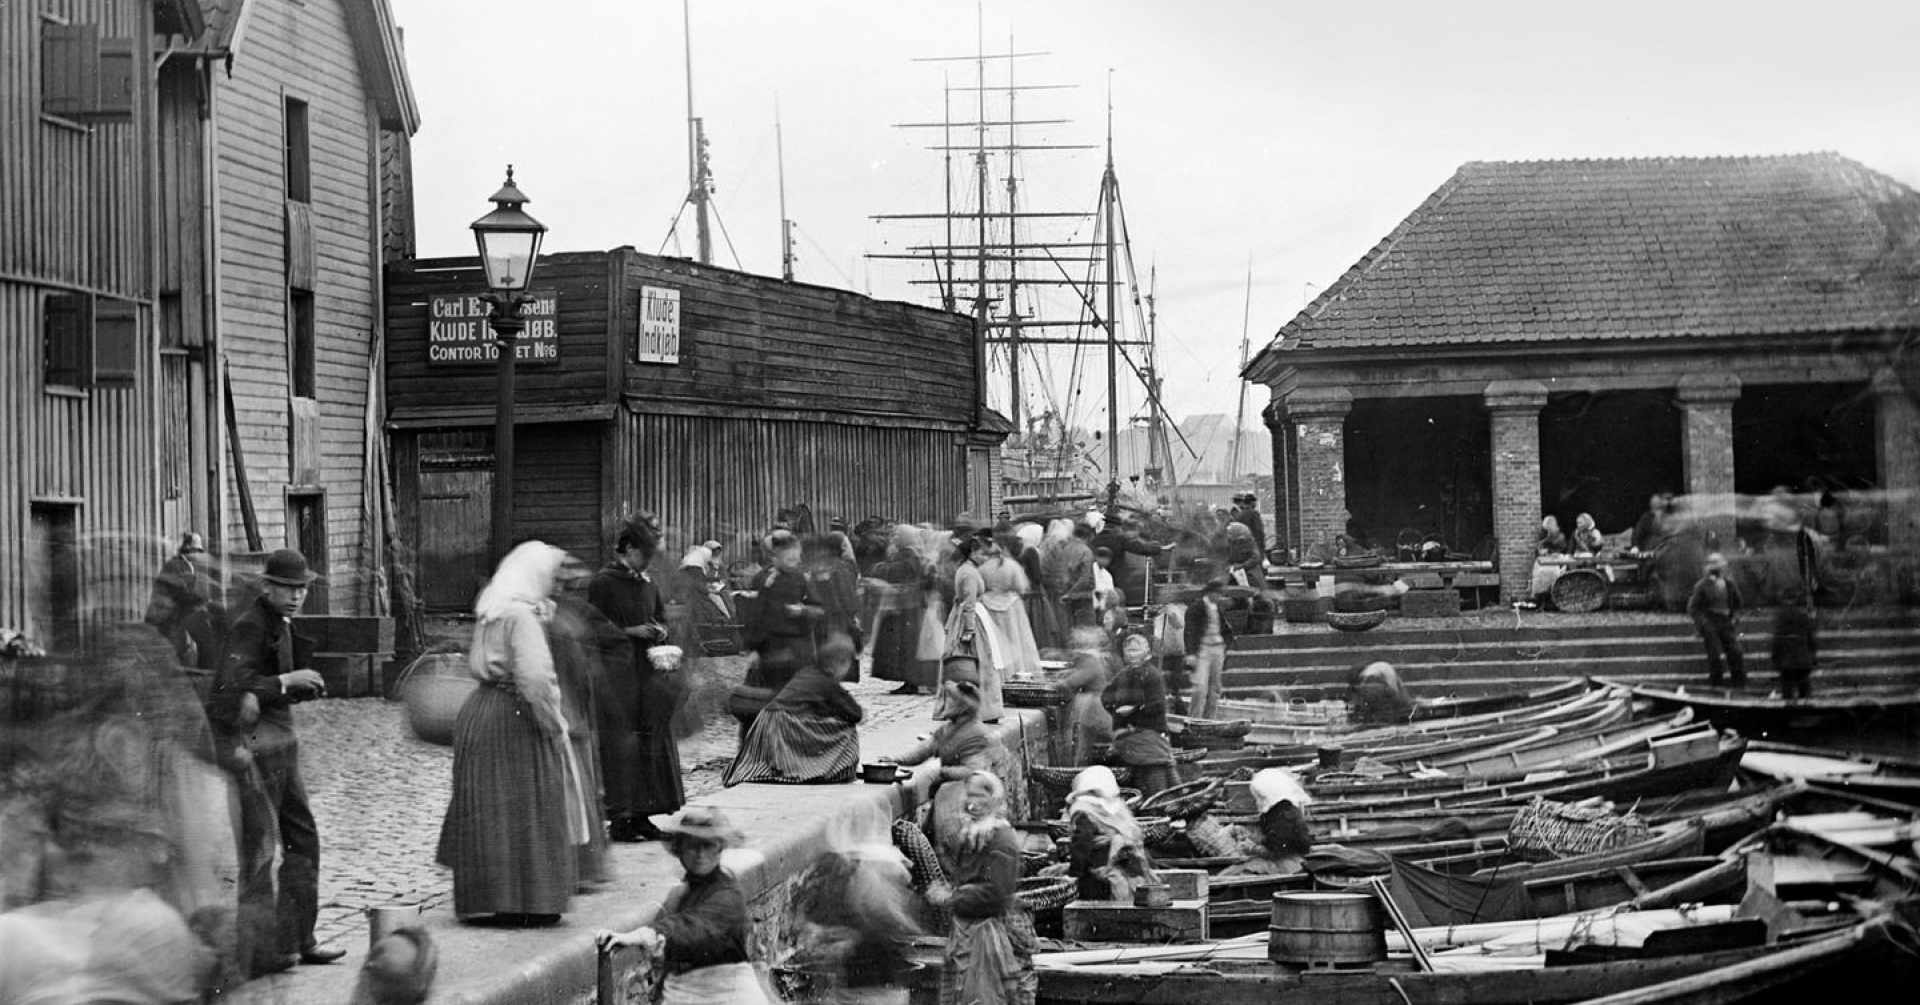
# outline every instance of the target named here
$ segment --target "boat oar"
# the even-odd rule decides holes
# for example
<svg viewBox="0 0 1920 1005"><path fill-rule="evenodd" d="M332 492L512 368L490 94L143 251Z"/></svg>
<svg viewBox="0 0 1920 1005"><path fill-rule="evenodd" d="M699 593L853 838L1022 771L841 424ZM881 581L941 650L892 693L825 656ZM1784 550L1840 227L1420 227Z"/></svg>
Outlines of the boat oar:
<svg viewBox="0 0 1920 1005"><path fill-rule="evenodd" d="M1418 972L1433 972L1433 964L1424 947L1414 935L1412 927L1389 891L1386 880L1380 876L1368 879L1368 885L1381 904L1400 935L1408 944Z"/></svg>

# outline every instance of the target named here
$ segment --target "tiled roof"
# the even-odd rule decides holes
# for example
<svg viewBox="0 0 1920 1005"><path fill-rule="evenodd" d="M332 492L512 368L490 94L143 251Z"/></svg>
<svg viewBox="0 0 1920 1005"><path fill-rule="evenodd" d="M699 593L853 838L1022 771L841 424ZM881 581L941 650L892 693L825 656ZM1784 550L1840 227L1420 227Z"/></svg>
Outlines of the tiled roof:
<svg viewBox="0 0 1920 1005"><path fill-rule="evenodd" d="M1279 330L1273 343L1246 370L1258 380L1285 364L1275 356L1288 351L1845 331L1914 325L1920 317L1920 193L1835 153L1790 156L1468 163L1316 300Z"/></svg>

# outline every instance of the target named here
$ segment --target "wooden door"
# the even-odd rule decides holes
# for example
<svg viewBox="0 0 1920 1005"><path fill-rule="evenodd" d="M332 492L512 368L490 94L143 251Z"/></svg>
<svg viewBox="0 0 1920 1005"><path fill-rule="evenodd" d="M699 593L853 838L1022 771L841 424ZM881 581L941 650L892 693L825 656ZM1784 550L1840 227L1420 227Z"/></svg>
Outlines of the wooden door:
<svg viewBox="0 0 1920 1005"><path fill-rule="evenodd" d="M328 573L330 567L326 513L326 496L324 492L303 492L289 494L291 522L295 538L294 545L307 559L310 570L318 575L311 585L300 613L311 615L324 615L330 613Z"/></svg>
<svg viewBox="0 0 1920 1005"><path fill-rule="evenodd" d="M492 469L471 467L441 468L423 466L419 474L419 590L423 605L432 610L470 610L488 574L487 556L490 548Z"/></svg>

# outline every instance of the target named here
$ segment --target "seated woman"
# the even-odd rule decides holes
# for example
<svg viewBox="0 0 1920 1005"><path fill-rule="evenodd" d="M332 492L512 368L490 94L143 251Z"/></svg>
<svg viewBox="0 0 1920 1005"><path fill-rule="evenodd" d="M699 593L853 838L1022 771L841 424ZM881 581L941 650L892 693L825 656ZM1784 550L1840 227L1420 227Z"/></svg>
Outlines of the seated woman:
<svg viewBox="0 0 1920 1005"><path fill-rule="evenodd" d="M1250 781L1248 787L1259 815L1257 826L1233 825L1243 844L1244 860L1223 870L1222 875L1287 875L1301 872L1304 857L1312 850L1312 839L1305 812L1312 798L1288 769L1275 767L1259 770Z"/></svg>
<svg viewBox="0 0 1920 1005"><path fill-rule="evenodd" d="M1575 529L1571 537L1571 546L1573 553L1581 555L1598 555L1605 544L1605 537L1598 529L1595 521L1590 513L1580 513L1576 518Z"/></svg>
<svg viewBox="0 0 1920 1005"><path fill-rule="evenodd" d="M909 867L899 851L890 844L862 844L849 849L822 851L795 894L795 906L804 923L798 937L794 959L813 980L811 1001L841 1005L876 1004L897 1000L892 990L914 966L908 955L913 939L923 932L916 913L918 898L909 885Z"/></svg>
<svg viewBox="0 0 1920 1005"><path fill-rule="evenodd" d="M854 642L844 633L835 633L818 648L816 663L800 670L756 717L722 780L727 788L747 781L797 784L850 782L855 778L860 760L857 726L864 717L863 709L841 684L855 661Z"/></svg>
<svg viewBox="0 0 1920 1005"><path fill-rule="evenodd" d="M1546 515L1536 536L1536 558L1531 575L1529 592L1535 604L1546 605L1551 587L1564 570L1564 566L1541 559L1552 559L1569 554L1569 541L1553 515Z"/></svg>
<svg viewBox="0 0 1920 1005"><path fill-rule="evenodd" d="M942 764L932 794L933 806L929 836L944 872L952 876L955 851L967 819L964 807L966 799L964 780L975 771L997 772L1005 755L1002 747L979 719L982 702L978 665L970 655L948 655L943 666L943 690L949 713L928 739L894 757L881 757L881 763L917 764L936 756Z"/></svg>
<svg viewBox="0 0 1920 1005"><path fill-rule="evenodd" d="M1077 879L1077 896L1081 899L1132 902L1135 887L1154 880L1140 827L1122 798L1112 770L1098 765L1083 769L1074 779L1073 791L1068 798L1067 818L1072 825L1067 873Z"/></svg>
<svg viewBox="0 0 1920 1005"><path fill-rule="evenodd" d="M1377 661L1355 670L1350 679L1347 700L1349 721L1354 724L1376 725L1405 723L1411 718L1414 702L1392 665L1383 661Z"/></svg>
<svg viewBox="0 0 1920 1005"><path fill-rule="evenodd" d="M685 807L671 817L660 815L651 818L685 871L682 883L670 891L653 923L620 934L603 929L595 933L598 946L639 946L645 948L668 973L661 998L664 1005L723 1002L733 1005L766 1005L772 1000L749 958L750 921L744 894L732 875L721 867L721 850L741 843L741 836L718 809L699 805Z"/></svg>
<svg viewBox="0 0 1920 1005"><path fill-rule="evenodd" d="M1070 672L1054 685L1056 690L1067 696L1065 711L1068 762L1073 765L1093 764L1105 756L1111 744L1113 725L1111 716L1102 704L1101 697L1111 678L1112 650L1106 632L1098 627L1082 626L1074 629L1071 635L1073 650Z"/></svg>
<svg viewBox="0 0 1920 1005"><path fill-rule="evenodd" d="M1173 752L1166 732L1167 694L1158 662L1152 658L1152 645L1145 635L1129 634L1122 643L1123 666L1103 693L1102 703L1112 715L1115 728L1109 762L1131 767L1134 785L1147 797L1179 783L1174 772Z"/></svg>

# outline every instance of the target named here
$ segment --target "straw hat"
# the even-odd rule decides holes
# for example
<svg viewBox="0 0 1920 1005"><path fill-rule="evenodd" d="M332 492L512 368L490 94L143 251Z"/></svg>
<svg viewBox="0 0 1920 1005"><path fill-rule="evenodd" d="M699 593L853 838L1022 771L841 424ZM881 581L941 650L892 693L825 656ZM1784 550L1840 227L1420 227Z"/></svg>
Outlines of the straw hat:
<svg viewBox="0 0 1920 1005"><path fill-rule="evenodd" d="M744 836L731 825L719 809L700 805L689 805L670 815L665 814L649 816L649 821L664 835L682 835L716 842L729 847L740 844Z"/></svg>

